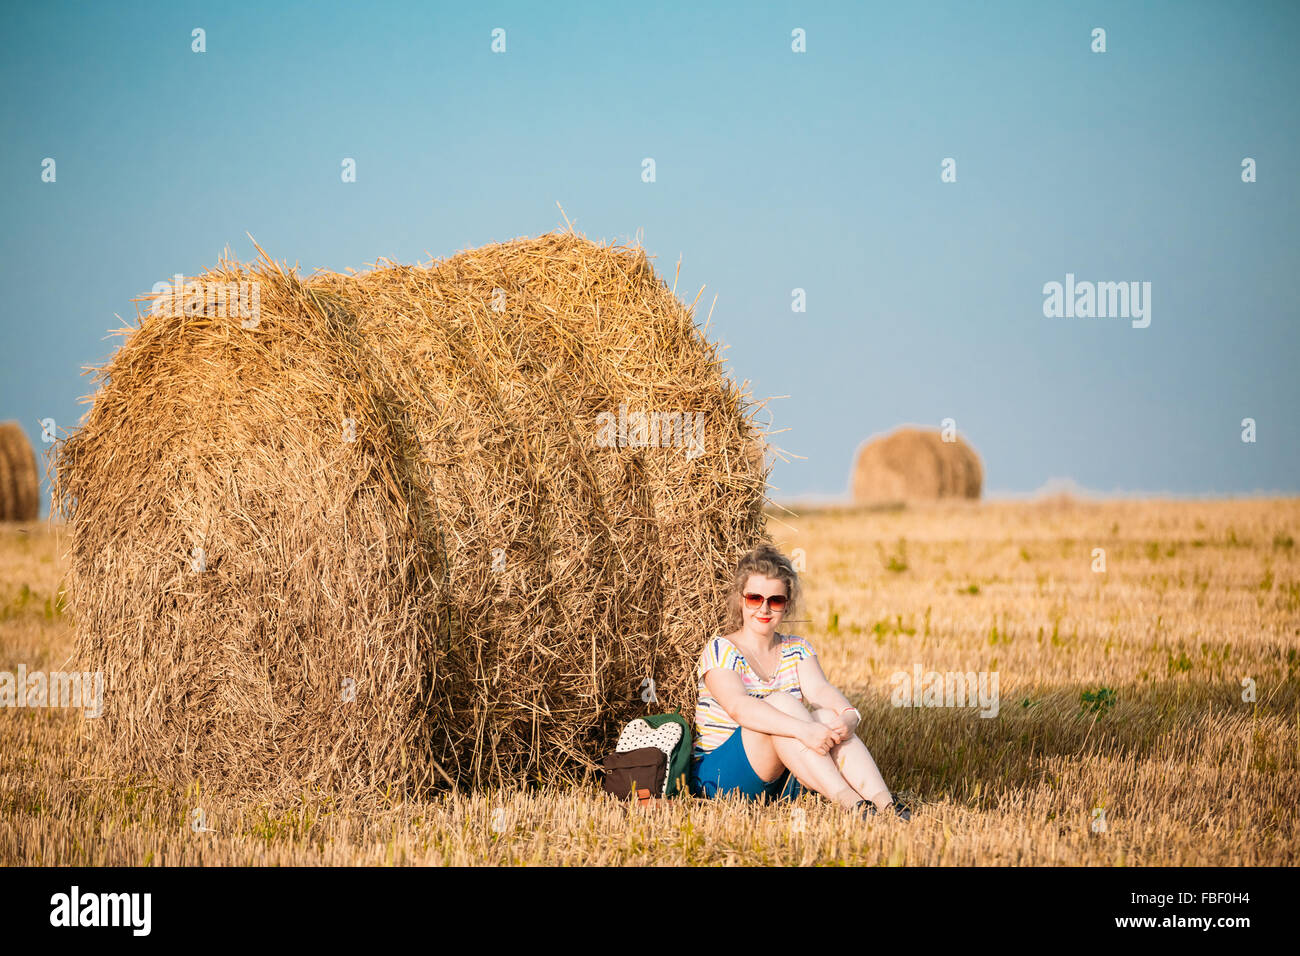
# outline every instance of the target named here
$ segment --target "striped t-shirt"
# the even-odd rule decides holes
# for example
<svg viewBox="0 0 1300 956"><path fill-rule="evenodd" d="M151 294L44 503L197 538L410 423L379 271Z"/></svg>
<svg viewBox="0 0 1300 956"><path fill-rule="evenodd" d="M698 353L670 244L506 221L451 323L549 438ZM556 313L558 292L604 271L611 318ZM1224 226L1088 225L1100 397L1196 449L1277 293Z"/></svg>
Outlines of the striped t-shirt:
<svg viewBox="0 0 1300 956"><path fill-rule="evenodd" d="M737 671L749 695L761 699L778 690L788 692L797 699L803 700L797 670L798 662L816 654L811 645L805 638L779 634L780 663L770 683L760 680L737 647L725 637L715 636L706 643L697 668L698 686L698 700L695 717L695 735L693 759L701 757L726 741L741 724L732 719L710 693L704 679L706 673L715 667Z"/></svg>

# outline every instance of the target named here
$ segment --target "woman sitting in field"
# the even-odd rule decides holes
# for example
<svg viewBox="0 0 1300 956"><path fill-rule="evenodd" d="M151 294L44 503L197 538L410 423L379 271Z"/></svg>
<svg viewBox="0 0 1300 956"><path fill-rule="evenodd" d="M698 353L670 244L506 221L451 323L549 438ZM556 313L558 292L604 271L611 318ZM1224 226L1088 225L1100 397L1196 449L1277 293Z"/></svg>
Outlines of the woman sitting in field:
<svg viewBox="0 0 1300 956"><path fill-rule="evenodd" d="M828 682L808 640L775 630L798 599L798 578L789 560L768 544L746 554L738 563L728 604L731 625L739 628L725 637L715 636L707 642L700 659L696 729L690 780L691 793L710 798L735 790L748 799L794 798L803 786L868 817L889 807L904 820L910 819L910 810L894 801L869 751L855 732L861 716L845 697Z"/></svg>

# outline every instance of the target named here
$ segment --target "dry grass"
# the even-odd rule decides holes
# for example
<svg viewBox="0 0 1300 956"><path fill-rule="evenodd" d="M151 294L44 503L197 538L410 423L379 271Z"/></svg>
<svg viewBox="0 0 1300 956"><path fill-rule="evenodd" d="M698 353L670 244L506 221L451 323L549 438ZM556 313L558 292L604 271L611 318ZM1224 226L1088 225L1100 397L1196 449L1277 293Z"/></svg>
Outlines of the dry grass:
<svg viewBox="0 0 1300 956"><path fill-rule="evenodd" d="M813 639L828 675L857 703L865 719L860 731L892 786L917 801L915 821L856 822L817 797L805 796L793 807L685 800L646 813L615 803L589 783L576 788L495 791L347 806L304 791L295 798L230 800L137 781L83 778L79 745L85 718L65 710L0 710L0 864L456 864L811 863L848 864L1295 865L1300 854L1300 561L1294 539L1300 529L1300 500L1227 502L959 503L891 511L843 508L774 519L776 541L807 559L804 623L788 627ZM73 636L56 598L63 575L51 535L42 524L0 529L0 670L58 668L73 650ZM889 675L918 663L928 670L997 670L1001 713L987 720L974 709L891 708ZM1106 549L1106 573L1092 572L1094 547ZM1256 682L1256 702L1241 701L1243 676ZM1093 832L1094 809L1105 809L1106 832ZM212 832L194 832L196 808Z"/></svg>

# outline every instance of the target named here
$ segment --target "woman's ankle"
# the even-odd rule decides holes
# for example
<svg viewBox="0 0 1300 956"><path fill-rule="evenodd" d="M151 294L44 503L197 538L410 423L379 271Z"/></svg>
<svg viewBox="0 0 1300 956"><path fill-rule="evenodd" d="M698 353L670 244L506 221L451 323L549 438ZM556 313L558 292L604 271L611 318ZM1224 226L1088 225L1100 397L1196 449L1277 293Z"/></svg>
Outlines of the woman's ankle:
<svg viewBox="0 0 1300 956"><path fill-rule="evenodd" d="M883 810L889 806L893 801L892 795L887 788L875 794L868 798L879 810Z"/></svg>
<svg viewBox="0 0 1300 956"><path fill-rule="evenodd" d="M848 809L853 809L860 803L862 798L856 791L849 787L847 787L832 797L835 802Z"/></svg>

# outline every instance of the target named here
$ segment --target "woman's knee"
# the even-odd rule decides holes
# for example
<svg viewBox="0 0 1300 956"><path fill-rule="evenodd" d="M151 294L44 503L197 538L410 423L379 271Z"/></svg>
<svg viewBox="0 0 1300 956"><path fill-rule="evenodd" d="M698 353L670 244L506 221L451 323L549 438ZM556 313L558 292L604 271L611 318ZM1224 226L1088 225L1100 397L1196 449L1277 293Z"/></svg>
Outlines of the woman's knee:
<svg viewBox="0 0 1300 956"><path fill-rule="evenodd" d="M742 745L751 766L764 782L772 782L766 779L777 776L786 766L776 746L777 737L747 728L742 728Z"/></svg>
<svg viewBox="0 0 1300 956"><path fill-rule="evenodd" d="M811 711L812 720L826 724L836 723L840 716L834 710L827 708L816 708Z"/></svg>

